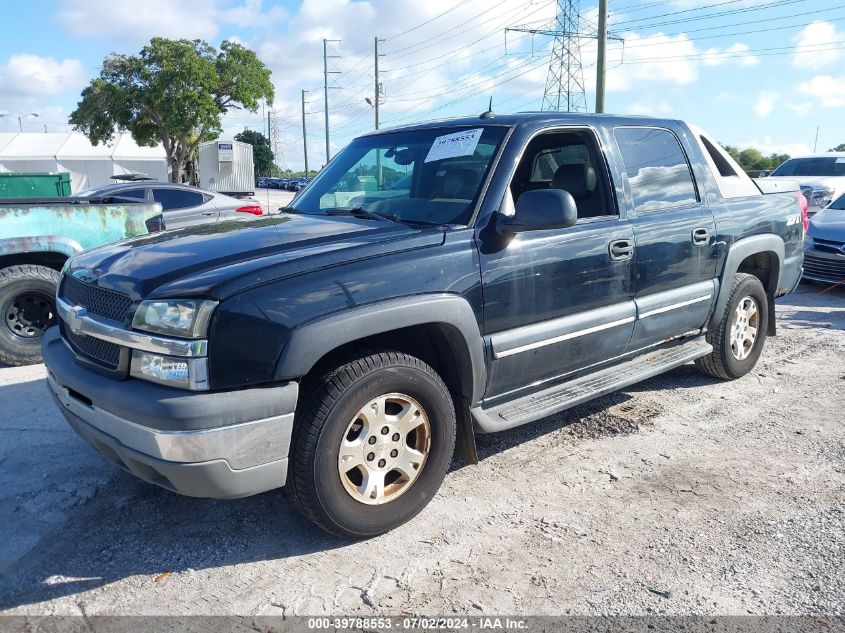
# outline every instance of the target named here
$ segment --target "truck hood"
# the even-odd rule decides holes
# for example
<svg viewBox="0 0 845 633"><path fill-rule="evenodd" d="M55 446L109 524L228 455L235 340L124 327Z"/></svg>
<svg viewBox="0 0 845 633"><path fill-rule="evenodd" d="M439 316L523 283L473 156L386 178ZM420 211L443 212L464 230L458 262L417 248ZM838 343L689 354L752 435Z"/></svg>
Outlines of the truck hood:
<svg viewBox="0 0 845 633"><path fill-rule="evenodd" d="M445 232L441 227L418 229L402 224L369 219L282 214L249 222L233 221L202 225L130 239L81 253L70 260L64 272L89 283L127 294L135 300L150 298L211 298L222 300L246 288L288 276L360 259L413 249L435 246L443 242Z"/></svg>
<svg viewBox="0 0 845 633"><path fill-rule="evenodd" d="M807 234L809 237L841 242L845 244L845 210L837 209L827 208L814 215L811 219Z"/></svg>

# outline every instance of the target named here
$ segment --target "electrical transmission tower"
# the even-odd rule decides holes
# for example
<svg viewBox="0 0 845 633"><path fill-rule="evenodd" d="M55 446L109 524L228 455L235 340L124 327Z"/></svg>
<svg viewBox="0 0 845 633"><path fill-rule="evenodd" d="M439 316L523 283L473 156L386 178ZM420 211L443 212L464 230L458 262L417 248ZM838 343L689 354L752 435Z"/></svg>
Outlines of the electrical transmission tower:
<svg viewBox="0 0 845 633"><path fill-rule="evenodd" d="M526 26L511 27L506 30L554 37L554 41L541 110L547 111L559 111L578 112L587 110L586 96L580 51L579 40L584 37L596 37L592 35L579 33L579 0L557 0L557 11L555 21L545 27L533 28Z"/></svg>

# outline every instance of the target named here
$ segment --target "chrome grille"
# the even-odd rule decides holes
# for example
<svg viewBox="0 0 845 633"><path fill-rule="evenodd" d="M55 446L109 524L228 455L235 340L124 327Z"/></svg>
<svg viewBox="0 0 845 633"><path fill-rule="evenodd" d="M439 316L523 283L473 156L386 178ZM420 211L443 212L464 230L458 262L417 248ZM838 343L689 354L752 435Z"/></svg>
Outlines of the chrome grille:
<svg viewBox="0 0 845 633"><path fill-rule="evenodd" d="M124 294L85 283L69 275L65 275L59 295L69 303L85 307L88 313L96 316L123 324L125 321L132 303L130 297Z"/></svg>
<svg viewBox="0 0 845 633"><path fill-rule="evenodd" d="M88 358L111 369L117 369L120 363L120 346L104 340L89 336L75 334L62 323L61 331L64 338L71 346L78 355Z"/></svg>

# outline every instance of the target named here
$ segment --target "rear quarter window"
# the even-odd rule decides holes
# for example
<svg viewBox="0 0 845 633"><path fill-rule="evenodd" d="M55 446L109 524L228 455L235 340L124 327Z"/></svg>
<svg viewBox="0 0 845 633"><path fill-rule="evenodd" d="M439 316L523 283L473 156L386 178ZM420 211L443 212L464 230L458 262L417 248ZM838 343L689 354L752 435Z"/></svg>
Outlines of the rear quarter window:
<svg viewBox="0 0 845 633"><path fill-rule="evenodd" d="M695 204L699 201L690 165L678 139L671 131L662 128L642 127L622 127L614 129L614 136L622 157L630 188L633 205L637 212L664 211Z"/></svg>

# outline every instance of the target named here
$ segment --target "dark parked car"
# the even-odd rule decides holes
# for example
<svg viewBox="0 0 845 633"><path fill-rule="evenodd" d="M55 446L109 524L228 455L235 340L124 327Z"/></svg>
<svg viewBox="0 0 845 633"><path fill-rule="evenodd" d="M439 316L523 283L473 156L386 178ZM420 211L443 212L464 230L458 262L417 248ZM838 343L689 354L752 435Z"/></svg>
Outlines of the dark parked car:
<svg viewBox="0 0 845 633"><path fill-rule="evenodd" d="M133 200L143 200L161 203L166 229L182 228L193 225L228 220L243 219L263 215L263 210L255 201L243 200L215 192L199 189L191 186L151 180L144 180L130 183L110 184L81 191L72 198L93 201L109 198Z"/></svg>
<svg viewBox="0 0 845 633"><path fill-rule="evenodd" d="M315 523L336 534L359 539L385 532L416 516L436 493L457 449L468 462L476 462L474 434L500 431L528 423L692 361L707 375L734 380L751 371L775 329L774 299L798 285L803 257L803 230L797 183L779 183L780 192L765 194L708 135L679 121L545 112L439 121L360 136L336 156L283 214L210 232L194 229L177 236L154 235L80 254L66 266L58 293L59 327L48 330L43 347L50 390L69 423L103 455L144 480L193 497L240 497L287 485L297 507ZM411 175L405 187L390 189L398 173Z"/></svg>
<svg viewBox="0 0 845 633"><path fill-rule="evenodd" d="M810 220L805 246L804 269L803 279L845 286L845 194L835 200L827 207L813 216Z"/></svg>

